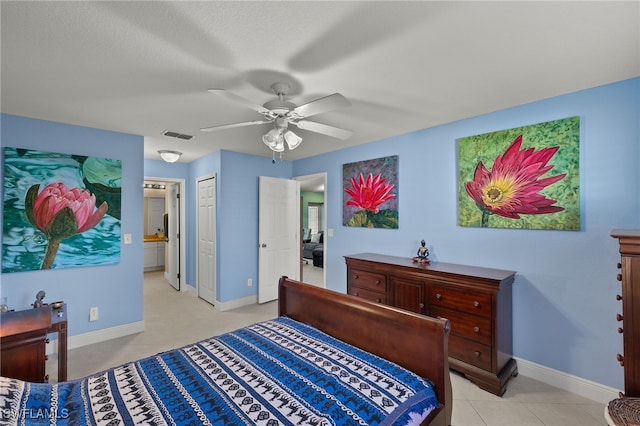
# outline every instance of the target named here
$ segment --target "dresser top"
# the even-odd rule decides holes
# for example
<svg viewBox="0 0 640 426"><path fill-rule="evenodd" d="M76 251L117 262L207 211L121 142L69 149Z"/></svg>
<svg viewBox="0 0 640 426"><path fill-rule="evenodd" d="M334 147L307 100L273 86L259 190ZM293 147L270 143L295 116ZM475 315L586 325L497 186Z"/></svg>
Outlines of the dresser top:
<svg viewBox="0 0 640 426"><path fill-rule="evenodd" d="M611 236L615 238L628 237L640 237L640 229L613 229L611 233Z"/></svg>
<svg viewBox="0 0 640 426"><path fill-rule="evenodd" d="M451 274L494 280L500 282L508 279L512 279L516 272L512 271L480 267L432 261L428 264L415 262L410 258L370 253L362 253L345 256L345 259L350 259L374 262L428 271L436 273Z"/></svg>

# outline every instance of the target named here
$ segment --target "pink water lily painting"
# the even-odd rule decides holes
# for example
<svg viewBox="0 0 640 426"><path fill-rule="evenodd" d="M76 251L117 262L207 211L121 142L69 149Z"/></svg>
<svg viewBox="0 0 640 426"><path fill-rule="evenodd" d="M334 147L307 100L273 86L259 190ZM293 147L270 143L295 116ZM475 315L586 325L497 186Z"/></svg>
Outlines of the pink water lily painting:
<svg viewBox="0 0 640 426"><path fill-rule="evenodd" d="M120 259L120 226L121 160L12 148L4 148L4 200L2 272L15 272L118 263Z"/></svg>
<svg viewBox="0 0 640 426"><path fill-rule="evenodd" d="M344 198L343 211L343 225L353 227L384 228L394 229L398 227L398 156L392 156L346 164L343 167L343 194Z"/></svg>
<svg viewBox="0 0 640 426"><path fill-rule="evenodd" d="M579 116L565 119L464 138L458 140L459 178L459 197L458 220L460 225L493 228L580 230L579 181Z"/></svg>

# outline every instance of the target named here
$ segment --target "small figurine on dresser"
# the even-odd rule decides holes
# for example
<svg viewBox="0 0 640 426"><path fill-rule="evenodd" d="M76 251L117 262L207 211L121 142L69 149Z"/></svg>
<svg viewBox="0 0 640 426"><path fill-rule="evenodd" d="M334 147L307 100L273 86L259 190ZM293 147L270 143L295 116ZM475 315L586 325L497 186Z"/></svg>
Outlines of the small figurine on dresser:
<svg viewBox="0 0 640 426"><path fill-rule="evenodd" d="M35 308L39 308L43 306L43 302L42 302L45 297L45 292L42 290L40 290L36 295L36 299L32 306Z"/></svg>
<svg viewBox="0 0 640 426"><path fill-rule="evenodd" d="M428 257L429 255L429 251L427 247L426 246L425 239L421 240L421 245L418 249L417 254L417 256L413 258L413 262L422 263L429 263L430 261Z"/></svg>

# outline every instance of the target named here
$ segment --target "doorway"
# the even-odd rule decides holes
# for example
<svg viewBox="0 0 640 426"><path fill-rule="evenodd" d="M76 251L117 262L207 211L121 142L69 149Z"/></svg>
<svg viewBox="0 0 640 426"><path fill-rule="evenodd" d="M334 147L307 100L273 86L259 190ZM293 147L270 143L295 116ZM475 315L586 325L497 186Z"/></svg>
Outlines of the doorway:
<svg viewBox="0 0 640 426"><path fill-rule="evenodd" d="M327 207L326 172L295 177L294 180L299 181L301 198L301 234L303 238L300 256L302 260L300 276L302 281L322 287L326 287L326 256L328 245L326 218ZM305 241L311 239L311 233L322 233L322 237L314 237L323 245L313 247L317 252L314 260L311 244L307 244L307 253L305 258ZM305 235L304 229L312 229ZM323 257L318 257L320 251Z"/></svg>
<svg viewBox="0 0 640 426"><path fill-rule="evenodd" d="M186 229L185 181L185 179L152 177L145 177L144 182L158 187L155 196L163 198L165 208L158 225L153 225L159 234L164 237L161 242L156 242L159 257L164 252L164 279L178 291L186 291L188 286L181 285L186 276L186 242L182 230ZM144 234L148 234L146 227Z"/></svg>

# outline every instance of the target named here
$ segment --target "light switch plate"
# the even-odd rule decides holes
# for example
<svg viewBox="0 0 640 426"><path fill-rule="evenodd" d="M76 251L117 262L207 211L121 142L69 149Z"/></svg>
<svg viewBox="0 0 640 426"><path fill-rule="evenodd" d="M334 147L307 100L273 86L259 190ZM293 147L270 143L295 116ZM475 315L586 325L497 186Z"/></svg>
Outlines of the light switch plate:
<svg viewBox="0 0 640 426"><path fill-rule="evenodd" d="M132 234L124 234L124 244L131 244L132 242Z"/></svg>

